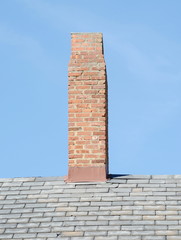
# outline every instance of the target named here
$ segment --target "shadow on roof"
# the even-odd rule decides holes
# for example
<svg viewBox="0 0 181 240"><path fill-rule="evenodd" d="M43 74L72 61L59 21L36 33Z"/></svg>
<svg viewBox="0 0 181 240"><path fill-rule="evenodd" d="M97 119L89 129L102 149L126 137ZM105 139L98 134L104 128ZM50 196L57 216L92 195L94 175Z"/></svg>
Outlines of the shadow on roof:
<svg viewBox="0 0 181 240"><path fill-rule="evenodd" d="M107 176L111 179L123 177L132 175L130 174L110 174Z"/></svg>

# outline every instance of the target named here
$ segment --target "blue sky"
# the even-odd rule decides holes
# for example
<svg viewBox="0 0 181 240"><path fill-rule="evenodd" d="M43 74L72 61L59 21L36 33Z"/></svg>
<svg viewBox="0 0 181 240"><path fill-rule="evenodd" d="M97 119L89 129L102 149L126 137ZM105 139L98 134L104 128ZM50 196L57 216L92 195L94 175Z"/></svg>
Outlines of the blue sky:
<svg viewBox="0 0 181 240"><path fill-rule="evenodd" d="M153 0L149 1L141 0L94 0L90 1L80 0L6 0L0 2L0 164L0 177L59 176L67 175L67 107L67 67L70 55L70 32L102 32L104 37L105 58L107 65L109 92L109 157L110 173L128 174L181 174L181 168L181 77L181 34L180 27L181 17L180 13L181 5L181 0Z"/></svg>

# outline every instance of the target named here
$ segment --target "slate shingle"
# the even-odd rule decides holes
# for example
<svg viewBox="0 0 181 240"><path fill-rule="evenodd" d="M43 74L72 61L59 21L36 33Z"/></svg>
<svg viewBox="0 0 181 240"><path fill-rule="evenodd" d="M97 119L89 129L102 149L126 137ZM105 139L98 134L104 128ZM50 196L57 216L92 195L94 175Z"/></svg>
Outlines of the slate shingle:
<svg viewBox="0 0 181 240"><path fill-rule="evenodd" d="M74 239L95 240L107 239L112 240L150 240L181 240L181 229L180 225L181 221L181 175L141 176L122 176L111 179L104 183L65 183L62 177L57 177L0 179L1 192L0 193L0 239L33 240L51 240L55 239L74 240Z"/></svg>

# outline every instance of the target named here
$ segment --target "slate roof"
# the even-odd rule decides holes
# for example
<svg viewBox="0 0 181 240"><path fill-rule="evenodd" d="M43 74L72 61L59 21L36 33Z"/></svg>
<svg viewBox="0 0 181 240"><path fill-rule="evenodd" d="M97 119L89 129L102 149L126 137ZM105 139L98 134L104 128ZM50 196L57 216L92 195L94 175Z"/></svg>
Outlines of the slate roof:
<svg viewBox="0 0 181 240"><path fill-rule="evenodd" d="M0 239L33 240L53 240L57 239L72 240L78 239L91 240L167 240L181 240L181 175L145 176L131 176L125 176L115 177L104 183L65 183L62 177L42 177L22 178L0 179Z"/></svg>

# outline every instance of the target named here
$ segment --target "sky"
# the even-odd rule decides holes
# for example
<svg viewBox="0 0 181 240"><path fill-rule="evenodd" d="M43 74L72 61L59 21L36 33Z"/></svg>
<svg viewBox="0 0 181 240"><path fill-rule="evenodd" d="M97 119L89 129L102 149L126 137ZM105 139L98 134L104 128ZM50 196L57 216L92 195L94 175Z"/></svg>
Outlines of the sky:
<svg viewBox="0 0 181 240"><path fill-rule="evenodd" d="M67 87L68 83L67 74L67 69L70 56L70 32L103 32L105 59L107 65L109 112L109 173L114 174L181 174L181 45L180 16L181 0L146 0L90 0L0 0L0 177L62 176L67 175L68 165L68 137L67 124L68 120Z"/></svg>

